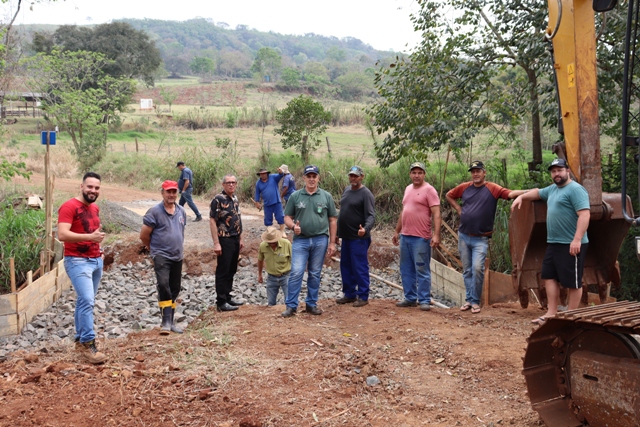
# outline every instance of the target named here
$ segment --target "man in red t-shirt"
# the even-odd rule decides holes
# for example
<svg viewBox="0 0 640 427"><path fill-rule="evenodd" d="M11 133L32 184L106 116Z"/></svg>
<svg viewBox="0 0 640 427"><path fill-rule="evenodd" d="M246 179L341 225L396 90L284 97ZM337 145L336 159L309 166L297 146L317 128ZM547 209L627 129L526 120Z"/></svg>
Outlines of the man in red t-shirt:
<svg viewBox="0 0 640 427"><path fill-rule="evenodd" d="M89 362L95 364L102 363L107 359L106 355L98 350L95 344L94 319L93 314L95 298L102 275L103 267L102 251L100 245L106 235L101 230L98 207L95 203L99 195L101 179L97 173L88 172L84 175L80 189L80 195L62 204L58 212L58 239L64 243L64 265L67 273L77 294L76 308L74 313L76 349L80 350L83 358Z"/></svg>
<svg viewBox="0 0 640 427"><path fill-rule="evenodd" d="M406 188L403 199L403 209L398 221L392 241L394 245L400 246L400 270L404 295L404 300L395 304L399 307L416 307L419 303L421 311L430 311L431 275L430 270L431 248L439 246L440 240L440 231L441 225L440 202L438 195L433 186L425 182L426 168L422 162L414 162L410 168L410 176L413 183Z"/></svg>

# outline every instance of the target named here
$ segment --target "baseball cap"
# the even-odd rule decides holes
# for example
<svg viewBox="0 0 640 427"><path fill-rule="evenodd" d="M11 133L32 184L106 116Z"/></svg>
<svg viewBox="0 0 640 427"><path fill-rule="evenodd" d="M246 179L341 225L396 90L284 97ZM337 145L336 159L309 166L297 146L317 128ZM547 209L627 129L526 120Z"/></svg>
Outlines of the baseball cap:
<svg viewBox="0 0 640 427"><path fill-rule="evenodd" d="M364 172L362 168L356 165L355 165L351 167L348 173L348 175L364 176Z"/></svg>
<svg viewBox="0 0 640 427"><path fill-rule="evenodd" d="M265 173L269 174L270 172L270 171L264 168L262 168L255 174L258 176L263 173Z"/></svg>
<svg viewBox="0 0 640 427"><path fill-rule="evenodd" d="M176 181L168 180L167 180L162 183L162 189L167 190L173 189L178 190L178 185Z"/></svg>
<svg viewBox="0 0 640 427"><path fill-rule="evenodd" d="M419 168L423 170L426 174L426 168L423 162L415 162L410 165L410 170L412 170L415 168Z"/></svg>
<svg viewBox="0 0 640 427"><path fill-rule="evenodd" d="M554 167L569 168L569 167L565 159L559 158L557 158L553 160L548 168L548 170L550 170Z"/></svg>
<svg viewBox="0 0 640 427"><path fill-rule="evenodd" d="M470 166L468 170L469 171L473 170L474 169L480 169L484 170L486 169L482 161L473 161Z"/></svg>
<svg viewBox="0 0 640 427"><path fill-rule="evenodd" d="M309 165L305 167L304 171L304 175L311 173L319 174L319 170L317 166L313 165Z"/></svg>
<svg viewBox="0 0 640 427"><path fill-rule="evenodd" d="M186 164L182 161L178 161L180 162L177 162L176 167L183 166Z"/></svg>

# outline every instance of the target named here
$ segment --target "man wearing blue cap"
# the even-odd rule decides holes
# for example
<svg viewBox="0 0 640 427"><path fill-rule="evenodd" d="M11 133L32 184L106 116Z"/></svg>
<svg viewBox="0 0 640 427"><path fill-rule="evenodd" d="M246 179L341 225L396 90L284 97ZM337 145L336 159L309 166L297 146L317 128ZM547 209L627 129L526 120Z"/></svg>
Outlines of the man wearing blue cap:
<svg viewBox="0 0 640 427"><path fill-rule="evenodd" d="M282 317L290 317L296 314L304 272L308 271L307 285L306 312L313 315L319 315L323 312L317 305L322 266L326 255L331 256L336 252L335 240L337 225L337 211L331 194L319 188L320 177L318 166L309 165L304 168L304 180L305 186L292 194L285 208L285 225L294 231L292 249L292 265L288 283L288 289L286 301L286 310L282 313Z"/></svg>
<svg viewBox="0 0 640 427"><path fill-rule="evenodd" d="M543 261L541 273L548 299L547 313L531 322L541 326L548 318L556 316L559 300L560 286L568 290L568 310L578 309L582 294L582 276L588 243L587 230L590 218L590 210L589 197L585 188L571 179L568 165L565 159L558 158L553 160L548 169L555 184L542 189L535 188L517 197L512 205L511 210L521 207L523 200L544 200L547 204L547 249Z"/></svg>

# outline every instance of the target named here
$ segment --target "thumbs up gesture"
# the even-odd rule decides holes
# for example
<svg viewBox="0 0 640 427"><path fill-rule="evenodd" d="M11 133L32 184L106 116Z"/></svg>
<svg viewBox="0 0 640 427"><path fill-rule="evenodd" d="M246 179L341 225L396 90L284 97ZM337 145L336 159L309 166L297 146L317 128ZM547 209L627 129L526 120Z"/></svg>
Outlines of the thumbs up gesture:
<svg viewBox="0 0 640 427"><path fill-rule="evenodd" d="M298 235L302 234L301 233L300 222L298 221L300 220L296 221L293 229L295 234Z"/></svg>
<svg viewBox="0 0 640 427"><path fill-rule="evenodd" d="M359 225L358 236L362 237L366 234L366 230L363 228L361 224Z"/></svg>
<svg viewBox="0 0 640 427"><path fill-rule="evenodd" d="M105 235L105 233L101 231L101 226L89 235L89 239L88 240L92 242L99 243L104 239Z"/></svg>

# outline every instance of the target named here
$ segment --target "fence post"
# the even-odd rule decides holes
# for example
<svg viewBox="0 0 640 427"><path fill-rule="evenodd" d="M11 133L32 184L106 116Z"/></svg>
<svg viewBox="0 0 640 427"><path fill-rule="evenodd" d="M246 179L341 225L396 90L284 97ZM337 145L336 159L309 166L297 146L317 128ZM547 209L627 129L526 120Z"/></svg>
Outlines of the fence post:
<svg viewBox="0 0 640 427"><path fill-rule="evenodd" d="M11 292L14 293L16 292L16 287L15 266L15 261L13 257L9 259L10 265L10 280Z"/></svg>
<svg viewBox="0 0 640 427"><path fill-rule="evenodd" d="M127 153L126 144L123 144L124 149L124 153L126 156Z"/></svg>
<svg viewBox="0 0 640 427"><path fill-rule="evenodd" d="M135 141L136 154L137 153L139 152L138 141L136 136Z"/></svg>

